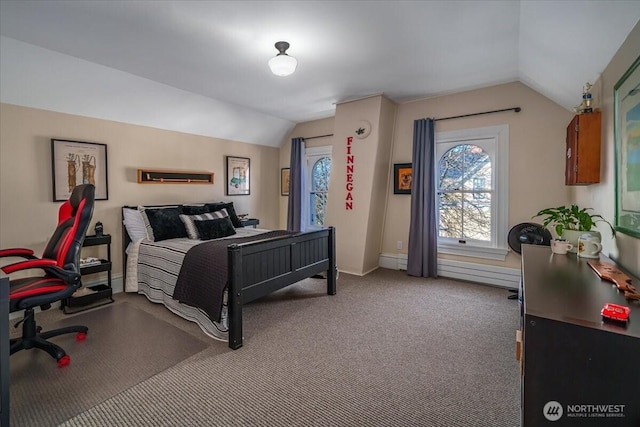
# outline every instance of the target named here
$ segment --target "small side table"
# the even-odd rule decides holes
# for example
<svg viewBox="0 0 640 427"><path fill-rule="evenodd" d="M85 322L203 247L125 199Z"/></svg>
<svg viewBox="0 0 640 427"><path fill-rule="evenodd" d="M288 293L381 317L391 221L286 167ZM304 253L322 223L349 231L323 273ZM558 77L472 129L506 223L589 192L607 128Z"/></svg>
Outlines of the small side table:
<svg viewBox="0 0 640 427"><path fill-rule="evenodd" d="M248 219L244 219L240 221L243 227L247 227L252 226L254 229L259 223L259 219L254 218L250 218Z"/></svg>

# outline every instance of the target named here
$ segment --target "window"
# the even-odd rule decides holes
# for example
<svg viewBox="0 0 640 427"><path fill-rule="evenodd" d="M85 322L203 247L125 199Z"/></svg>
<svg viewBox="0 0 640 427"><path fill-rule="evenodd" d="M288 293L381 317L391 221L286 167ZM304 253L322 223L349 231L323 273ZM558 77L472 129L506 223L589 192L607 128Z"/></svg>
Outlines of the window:
<svg viewBox="0 0 640 427"><path fill-rule="evenodd" d="M307 168L306 177L306 181L307 191L305 191L306 197L306 206L308 207L306 228L309 229L324 227L329 187L331 168L331 146L325 147L315 147L306 149L306 164Z"/></svg>
<svg viewBox="0 0 640 427"><path fill-rule="evenodd" d="M437 208L438 250L443 253L462 255L504 260L508 251L506 239L508 215L508 126L493 127L438 133L436 137L436 148Z"/></svg>

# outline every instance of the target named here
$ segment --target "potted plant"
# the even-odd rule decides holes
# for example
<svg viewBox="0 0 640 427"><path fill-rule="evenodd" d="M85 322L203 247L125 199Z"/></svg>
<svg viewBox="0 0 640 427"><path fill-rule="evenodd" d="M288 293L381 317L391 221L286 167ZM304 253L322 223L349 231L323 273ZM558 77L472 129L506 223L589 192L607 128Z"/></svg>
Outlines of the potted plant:
<svg viewBox="0 0 640 427"><path fill-rule="evenodd" d="M588 213L593 208L581 208L577 205L573 204L569 207L561 206L554 208L548 208L541 210L531 218L535 218L540 216L545 217L543 224L544 227L552 225L558 237L568 241L575 247L570 252L576 252L580 235L587 233L601 237L600 232L591 229L599 222L604 222L609 226L612 234L615 238L615 231L612 225L600 215Z"/></svg>

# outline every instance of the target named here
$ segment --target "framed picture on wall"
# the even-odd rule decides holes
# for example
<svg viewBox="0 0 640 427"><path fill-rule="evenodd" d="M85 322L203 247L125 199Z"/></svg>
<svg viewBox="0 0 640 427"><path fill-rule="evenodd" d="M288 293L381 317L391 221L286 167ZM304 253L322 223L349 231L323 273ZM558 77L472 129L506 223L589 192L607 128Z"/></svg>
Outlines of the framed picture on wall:
<svg viewBox="0 0 640 427"><path fill-rule="evenodd" d="M621 78L614 87L614 126L616 153L616 215L615 219L616 230L640 239L640 58L638 58Z"/></svg>
<svg viewBox="0 0 640 427"><path fill-rule="evenodd" d="M93 184L95 188L95 200L108 200L107 150L107 144L56 139L51 139L52 163L53 201L66 201L70 196L75 186L82 184Z"/></svg>
<svg viewBox="0 0 640 427"><path fill-rule="evenodd" d="M233 195L250 195L250 159L248 158L228 156L226 158L226 195L232 196Z"/></svg>
<svg viewBox="0 0 640 427"><path fill-rule="evenodd" d="M287 196L289 195L290 183L290 168L282 168L281 171L281 195L283 196Z"/></svg>
<svg viewBox="0 0 640 427"><path fill-rule="evenodd" d="M411 194L412 174L412 163L401 163L397 164L394 164L394 194Z"/></svg>

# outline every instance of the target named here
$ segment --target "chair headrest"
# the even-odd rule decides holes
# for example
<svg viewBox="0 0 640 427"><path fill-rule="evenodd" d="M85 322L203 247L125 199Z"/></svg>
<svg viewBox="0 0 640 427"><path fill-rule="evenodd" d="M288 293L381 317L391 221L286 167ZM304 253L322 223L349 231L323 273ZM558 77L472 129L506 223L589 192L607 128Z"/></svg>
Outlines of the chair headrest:
<svg viewBox="0 0 640 427"><path fill-rule="evenodd" d="M93 200L95 196L95 186L91 184L83 184L75 187L69 199L69 202L74 212L79 207L81 200L86 199Z"/></svg>

